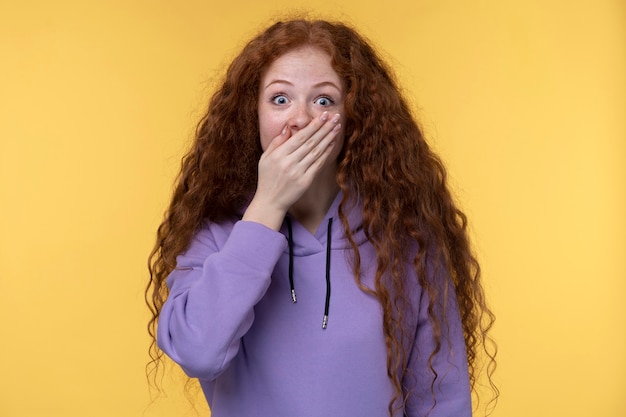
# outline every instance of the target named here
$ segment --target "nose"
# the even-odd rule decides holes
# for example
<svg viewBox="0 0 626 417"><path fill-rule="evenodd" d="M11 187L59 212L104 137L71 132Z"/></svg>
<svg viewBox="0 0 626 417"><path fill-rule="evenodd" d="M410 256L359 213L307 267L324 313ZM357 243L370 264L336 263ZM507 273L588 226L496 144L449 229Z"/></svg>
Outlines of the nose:
<svg viewBox="0 0 626 417"><path fill-rule="evenodd" d="M312 111L304 102L300 104L294 104L290 118L288 122L291 129L294 130L298 130L303 128L309 124L311 120L315 117Z"/></svg>

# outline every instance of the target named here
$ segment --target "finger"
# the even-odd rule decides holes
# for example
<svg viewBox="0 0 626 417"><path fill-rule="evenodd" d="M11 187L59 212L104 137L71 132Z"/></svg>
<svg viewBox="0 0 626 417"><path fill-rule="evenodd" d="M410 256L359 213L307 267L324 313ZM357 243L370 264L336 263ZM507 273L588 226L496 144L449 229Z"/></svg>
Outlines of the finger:
<svg viewBox="0 0 626 417"><path fill-rule="evenodd" d="M285 152L290 154L298 149L315 135L318 131L323 130L324 127L329 125L331 118L327 111L324 111L320 116L313 119L309 122L310 123L294 133L290 141L285 147Z"/></svg>
<svg viewBox="0 0 626 417"><path fill-rule="evenodd" d="M297 141L296 138L300 133L306 134L307 132L300 131L296 133L291 141L294 145L293 151L291 152L297 160L301 160L304 158L323 141L330 136L330 139L335 136L338 130L333 130L339 125L340 115L337 114L330 118L318 129L313 132L303 140Z"/></svg>
<svg viewBox="0 0 626 417"><path fill-rule="evenodd" d="M341 129L341 124L338 123L312 148L304 155L300 161L300 163L306 170L313 166L319 159L324 158L329 151L334 145L335 139L337 135Z"/></svg>
<svg viewBox="0 0 626 417"><path fill-rule="evenodd" d="M306 162L308 165L304 172L304 176L310 176L314 177L322 168L331 154L333 149L336 145L336 141L332 141L327 145L325 146L319 154L314 158L309 158Z"/></svg>

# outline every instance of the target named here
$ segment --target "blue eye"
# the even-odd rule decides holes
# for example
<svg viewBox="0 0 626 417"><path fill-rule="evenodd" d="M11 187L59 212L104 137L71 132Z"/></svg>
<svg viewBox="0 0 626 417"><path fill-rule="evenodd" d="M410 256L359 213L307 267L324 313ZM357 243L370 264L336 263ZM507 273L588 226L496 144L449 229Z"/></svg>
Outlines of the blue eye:
<svg viewBox="0 0 626 417"><path fill-rule="evenodd" d="M288 100L286 96L281 94L282 95L277 95L272 97L271 101L275 104L282 105L287 104Z"/></svg>
<svg viewBox="0 0 626 417"><path fill-rule="evenodd" d="M324 96L317 98L315 102L316 103L322 106L326 107L331 105L334 104L334 101L328 97Z"/></svg>

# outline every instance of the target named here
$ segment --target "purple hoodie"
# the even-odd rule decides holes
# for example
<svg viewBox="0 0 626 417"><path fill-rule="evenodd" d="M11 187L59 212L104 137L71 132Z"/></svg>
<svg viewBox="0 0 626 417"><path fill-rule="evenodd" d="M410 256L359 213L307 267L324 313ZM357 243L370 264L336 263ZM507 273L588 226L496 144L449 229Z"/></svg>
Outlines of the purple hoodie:
<svg viewBox="0 0 626 417"><path fill-rule="evenodd" d="M349 260L351 249L337 217L337 209L342 197L340 192L314 236L295 220L285 221L279 233L258 223L243 221L208 224L197 233L188 250L177 258L177 267L167 279L170 294L162 309L158 324L158 345L193 378L198 378L211 409L212 417L386 417L394 389L387 374L387 354L382 327L382 309L377 299L357 287ZM456 301L452 296L448 311L449 328L444 336L441 353L434 358L433 365L438 375L434 388L436 408L431 391L432 375L426 362L433 349L432 330L427 314L428 298L417 284L411 296L415 309L412 319L414 336L409 358L412 378L402 382L411 389L404 416L471 416L471 402L465 348ZM372 289L376 264L375 250L361 229L360 207L354 207L347 216L362 258L361 282ZM327 310L329 324L323 329L322 322ZM297 296L297 303L292 301L292 289Z"/></svg>

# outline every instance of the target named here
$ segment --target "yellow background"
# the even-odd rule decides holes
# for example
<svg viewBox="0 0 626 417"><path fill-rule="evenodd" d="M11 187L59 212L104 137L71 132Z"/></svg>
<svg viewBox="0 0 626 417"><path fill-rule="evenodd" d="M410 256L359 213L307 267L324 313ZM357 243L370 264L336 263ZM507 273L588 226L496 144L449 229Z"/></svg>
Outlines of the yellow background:
<svg viewBox="0 0 626 417"><path fill-rule="evenodd" d="M194 416L179 387L184 378L169 370L164 382L168 395L151 402L144 373L148 340L144 326L148 316L141 297L147 278L146 261L180 160L215 78L247 39L276 14L313 2L300 0L244 1L0 0L0 416ZM455 191L471 219L473 237L483 265L487 290L498 318L495 334L500 350L497 378L502 394L494 416L626 416L626 4L622 1L492 0L334 1L318 0L312 10L325 17L350 21L375 43L394 66L434 145L447 163Z"/></svg>

